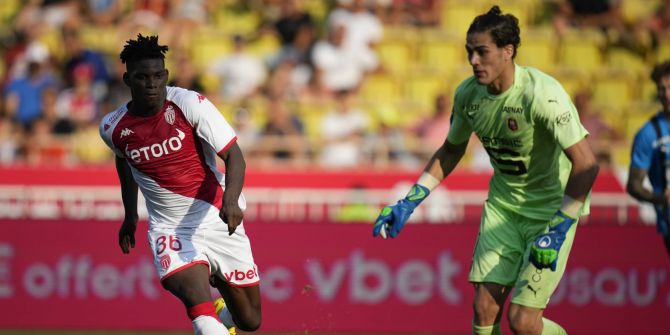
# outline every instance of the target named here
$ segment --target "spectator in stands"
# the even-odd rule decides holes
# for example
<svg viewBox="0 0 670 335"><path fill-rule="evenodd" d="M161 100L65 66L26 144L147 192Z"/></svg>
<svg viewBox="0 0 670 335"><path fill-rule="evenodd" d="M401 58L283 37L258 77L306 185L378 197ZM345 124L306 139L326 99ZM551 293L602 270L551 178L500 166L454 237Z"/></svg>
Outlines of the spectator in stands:
<svg viewBox="0 0 670 335"><path fill-rule="evenodd" d="M18 158L18 152L21 145L21 140L22 138L19 129L12 120L6 117L0 117L0 165L4 165L14 163Z"/></svg>
<svg viewBox="0 0 670 335"><path fill-rule="evenodd" d="M250 110L243 106L238 106L235 110L233 120L233 127L236 131L238 139L237 142L244 153L247 160L252 160L256 158L256 149L260 134L258 127L254 124Z"/></svg>
<svg viewBox="0 0 670 335"><path fill-rule="evenodd" d="M419 124L414 127L414 131L421 141L419 146L422 157L429 158L425 155L432 155L436 148L439 148L443 143L450 126L451 108L451 102L448 96L444 94L440 94L435 98L434 105L434 109L430 117L419 122Z"/></svg>
<svg viewBox="0 0 670 335"><path fill-rule="evenodd" d="M442 1L438 0L389 0L385 1L378 1L375 12L384 24L406 26L432 27L439 26L440 20Z"/></svg>
<svg viewBox="0 0 670 335"><path fill-rule="evenodd" d="M261 60L256 56L248 52L246 48L247 43L244 37L240 35L233 36L234 51L230 54L216 60L209 66L209 73L218 77L220 82L220 89L219 94L222 99L238 101L247 98L256 94L263 84L267 76L267 71Z"/></svg>
<svg viewBox="0 0 670 335"><path fill-rule="evenodd" d="M369 123L366 113L352 106L353 93L351 91L343 90L335 94L337 105L335 110L329 112L323 116L320 126L321 142L321 164L325 167L335 168L340 167L354 167L362 163L362 145Z"/></svg>
<svg viewBox="0 0 670 335"><path fill-rule="evenodd" d="M668 172L670 168L670 149L668 145L670 137L670 61L665 61L655 66L652 72L651 77L657 87L657 97L661 105L660 111L649 121L642 126L635 136L632 151L626 191L637 200L654 205L657 217L657 230L663 237L664 245L670 255L670 187L668 187ZM651 190L644 186L646 177L652 186Z"/></svg>
<svg viewBox="0 0 670 335"><path fill-rule="evenodd" d="M658 8L648 17L640 21L637 28L643 32L648 32L652 40L652 45L655 49L662 41L670 40L670 0L662 0Z"/></svg>
<svg viewBox="0 0 670 335"><path fill-rule="evenodd" d="M625 29L624 21L621 15L619 1L603 0L562 0L558 2L558 11L554 17L554 26L559 36L563 36L570 27L586 27L599 28L605 30L612 29L618 33L623 33Z"/></svg>
<svg viewBox="0 0 670 335"><path fill-rule="evenodd" d="M351 91L357 89L365 75L367 66L363 65L372 62L365 57L371 55L368 53L357 53L354 49L345 47L344 42L345 36L350 33L345 25L341 24L335 24L328 30L328 39L319 41L315 45L312 56L312 61L314 65L317 85L321 90L327 94L331 94L341 91Z"/></svg>
<svg viewBox="0 0 670 335"><path fill-rule="evenodd" d="M5 90L5 112L23 127L29 127L32 122L43 116L44 112L43 96L46 90L55 89L55 78L45 71L45 59L41 59L33 58L28 65L28 75L25 77L20 77L9 82Z"/></svg>
<svg viewBox="0 0 670 335"><path fill-rule="evenodd" d="M90 125L97 123L100 111L100 106L95 97L93 84L94 72L93 68L87 63L79 63L72 71L73 87L65 89L58 94L55 105L55 113L59 120L55 126L55 132L61 134L69 134L79 129L83 129Z"/></svg>
<svg viewBox="0 0 670 335"><path fill-rule="evenodd" d="M399 112L394 108L389 107L378 110L378 127L375 132L367 136L364 145L364 149L370 152L371 161L374 166L378 167L401 166L407 168L413 168L417 167L419 162L410 151L407 144L406 131L400 124Z"/></svg>
<svg viewBox="0 0 670 335"><path fill-rule="evenodd" d="M25 31L34 30L38 36L52 29L59 29L66 24L79 24L81 20L79 13L79 0L30 0L24 2L13 23L15 28Z"/></svg>
<svg viewBox="0 0 670 335"><path fill-rule="evenodd" d="M305 63L309 62L309 52L316 38L316 27L311 15L302 8L300 0L285 0L281 2L281 16L273 25L274 29L279 37L281 44L281 48L279 52L271 61L271 68L274 69L281 63L288 59L289 60L300 63Z"/></svg>
<svg viewBox="0 0 670 335"><path fill-rule="evenodd" d="M171 73L171 79L168 83L168 86L175 86L188 89L194 91L205 94L201 76L193 64L190 57L184 53L180 53L176 58L176 67L179 71L174 71L175 75Z"/></svg>
<svg viewBox="0 0 670 335"><path fill-rule="evenodd" d="M54 135L52 131L53 123L45 117L39 117L32 122L24 132L25 140L23 150L26 162L31 165L61 165L65 163L67 158L67 146L62 140Z"/></svg>
<svg viewBox="0 0 670 335"><path fill-rule="evenodd" d="M609 167L612 163L612 144L621 139L619 132L605 121L599 111L594 109L591 103L591 93L587 90L583 90L576 93L574 99L574 103L579 114L580 120L585 128L589 131L589 135L587 139L601 167Z"/></svg>
<svg viewBox="0 0 670 335"><path fill-rule="evenodd" d="M288 109L286 104L281 97L274 96L269 98L268 113L268 120L261 133L263 139L259 144L258 148L266 153L276 163L304 163L306 158L306 151L307 147L304 135L304 125L297 115L293 111Z"/></svg>
<svg viewBox="0 0 670 335"><path fill-rule="evenodd" d="M122 13L122 0L85 0L82 5L82 11L89 24L100 27L104 26L107 27L118 23Z"/></svg>
<svg viewBox="0 0 670 335"><path fill-rule="evenodd" d="M66 80L66 86L71 87L75 86L74 72L77 67L83 64L87 66L91 72L91 84L92 92L95 101L100 102L104 100L108 92L111 77L108 70L106 61L102 53L91 49L85 48L81 40L79 29L74 26L65 26L62 30L62 37L65 54L64 69Z"/></svg>
<svg viewBox="0 0 670 335"><path fill-rule="evenodd" d="M374 49L376 44L381 41L383 34L383 26L380 20L374 13L370 12L366 6L365 0L338 0L340 6L332 11L327 18L327 25L328 29L332 29L336 27L344 26L347 33L343 36L343 46L354 53L361 54L363 59L368 59L377 61L377 62L367 62L361 64L366 71L373 71L378 65L377 59ZM347 3L351 3L350 7Z"/></svg>

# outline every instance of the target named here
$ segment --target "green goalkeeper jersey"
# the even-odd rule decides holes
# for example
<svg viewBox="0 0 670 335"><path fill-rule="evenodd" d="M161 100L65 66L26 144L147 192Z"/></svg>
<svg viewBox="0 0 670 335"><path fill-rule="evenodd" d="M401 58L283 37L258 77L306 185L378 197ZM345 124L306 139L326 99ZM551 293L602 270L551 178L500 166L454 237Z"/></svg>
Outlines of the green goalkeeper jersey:
<svg viewBox="0 0 670 335"><path fill-rule="evenodd" d="M494 172L489 184L488 201L515 211L527 217L541 219L551 215L560 207L571 168L571 163L563 151L584 138L588 133L581 123L576 110L570 98L558 81L537 69L515 65L515 76L513 86L499 95L488 94L486 86L478 84L473 76L460 84L455 93L452 124L448 136L450 142L456 144L464 143L474 131L488 153ZM588 214L588 200L581 213Z"/></svg>

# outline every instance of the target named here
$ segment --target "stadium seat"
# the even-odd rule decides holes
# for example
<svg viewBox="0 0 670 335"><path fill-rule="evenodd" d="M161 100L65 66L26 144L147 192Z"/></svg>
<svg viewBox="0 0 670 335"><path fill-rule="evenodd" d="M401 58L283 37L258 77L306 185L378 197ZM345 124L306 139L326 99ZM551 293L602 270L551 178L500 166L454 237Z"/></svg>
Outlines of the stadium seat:
<svg viewBox="0 0 670 335"><path fill-rule="evenodd" d="M656 103L643 103L641 102L630 105L626 112L625 126L622 130L624 131L625 137L632 140L639 129L643 124L650 120L650 118L660 110L660 105Z"/></svg>
<svg viewBox="0 0 670 335"><path fill-rule="evenodd" d="M639 78L639 85L638 101L642 103L655 103L657 100L657 90L656 85L651 79L649 75L647 75Z"/></svg>
<svg viewBox="0 0 670 335"><path fill-rule="evenodd" d="M217 11L214 16L214 21L216 28L220 31L233 34L249 35L255 33L259 26L261 20L257 13L250 11L236 11L224 8Z"/></svg>
<svg viewBox="0 0 670 335"><path fill-rule="evenodd" d="M516 58L519 64L536 68L545 71L550 71L556 66L556 55L559 43L553 32L549 30L529 29L529 31L523 34L521 38L521 45L517 53Z"/></svg>
<svg viewBox="0 0 670 335"><path fill-rule="evenodd" d="M631 83L635 82L635 77L622 72L614 73L608 71L595 76L591 81L590 87L592 91L593 104L596 106L614 106L618 108L624 108L634 102L634 95Z"/></svg>
<svg viewBox="0 0 670 335"><path fill-rule="evenodd" d="M604 36L600 31L584 30L576 30L567 32L560 44L558 62L561 67L575 71L584 72L588 74L593 72L601 68L603 64L601 51L605 42Z"/></svg>
<svg viewBox="0 0 670 335"><path fill-rule="evenodd" d="M11 18L13 18L19 10L21 6L21 1L17 0L4 0L0 2L0 22L9 22Z"/></svg>
<svg viewBox="0 0 670 335"><path fill-rule="evenodd" d="M230 40L230 36L215 29L207 28L202 28L197 32L195 33L191 43L191 48L187 48L191 51L192 61L196 68L204 69L215 60L231 52L232 48Z"/></svg>
<svg viewBox="0 0 670 335"><path fill-rule="evenodd" d="M582 72L578 72L567 70L558 70L554 71L551 71L548 73L560 82L566 92L570 97L574 97L576 93L585 88L589 80L589 76Z"/></svg>
<svg viewBox="0 0 670 335"><path fill-rule="evenodd" d="M276 53L281 49L281 43L275 34L267 33L263 33L257 38L249 41L248 47L248 51L253 54L263 59Z"/></svg>
<svg viewBox="0 0 670 335"><path fill-rule="evenodd" d="M465 62L467 62L467 57L464 51L464 44L462 38L458 39L452 36L448 36L443 34L436 36L433 35L424 37L424 41L420 46L418 51L419 63L426 68L443 73L450 73L454 71Z"/></svg>
<svg viewBox="0 0 670 335"><path fill-rule="evenodd" d="M432 105L435 98L438 94L444 93L447 85L446 80L444 77L435 74L427 73L422 74L414 74L405 80L405 97L410 100L425 108L427 108Z"/></svg>
<svg viewBox="0 0 670 335"><path fill-rule="evenodd" d="M395 76L387 74L373 74L365 79L360 90L360 97L366 100L382 100L390 98L392 99L400 97L402 91L400 87L399 81Z"/></svg>
<svg viewBox="0 0 670 335"><path fill-rule="evenodd" d="M661 4L662 0L630 0L628 1L620 1L621 6L620 11L623 18L626 23L631 24L635 24L648 17L654 13L654 11L658 9L660 4Z"/></svg>
<svg viewBox="0 0 670 335"><path fill-rule="evenodd" d="M472 1L464 0L446 1L442 6L441 21L442 29L453 32L465 39L467 30L475 17L483 13L481 8L478 6L473 6Z"/></svg>
<svg viewBox="0 0 670 335"><path fill-rule="evenodd" d="M377 51L381 62L384 68L385 69L397 75L404 75L410 67L413 61L412 52L412 48L409 42L407 42L400 40L384 40L377 45Z"/></svg>
<svg viewBox="0 0 670 335"><path fill-rule="evenodd" d="M645 76L649 70L649 66L642 57L624 48L611 48L605 52L606 65L611 69L615 69L618 71L623 71L634 76Z"/></svg>
<svg viewBox="0 0 670 335"><path fill-rule="evenodd" d="M667 39L660 40L659 43L658 47L656 51L656 55L655 59L657 63L658 63L670 60L670 38L665 38Z"/></svg>

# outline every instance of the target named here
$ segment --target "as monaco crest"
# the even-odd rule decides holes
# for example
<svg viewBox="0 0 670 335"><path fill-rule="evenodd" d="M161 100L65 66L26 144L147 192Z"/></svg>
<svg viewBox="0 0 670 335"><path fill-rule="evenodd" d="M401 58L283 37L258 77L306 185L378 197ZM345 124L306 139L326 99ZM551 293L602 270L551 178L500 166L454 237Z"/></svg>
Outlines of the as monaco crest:
<svg viewBox="0 0 670 335"><path fill-rule="evenodd" d="M518 130L518 125L517 121L513 118L509 118L508 121L508 126L510 130L514 131Z"/></svg>
<svg viewBox="0 0 670 335"><path fill-rule="evenodd" d="M175 120L175 114L174 110L172 106L168 106L164 114L164 117L166 121L167 122L171 125L173 125Z"/></svg>
<svg viewBox="0 0 670 335"><path fill-rule="evenodd" d="M168 269L171 263L171 259L169 254L168 254L161 256L160 261L161 267L164 269Z"/></svg>

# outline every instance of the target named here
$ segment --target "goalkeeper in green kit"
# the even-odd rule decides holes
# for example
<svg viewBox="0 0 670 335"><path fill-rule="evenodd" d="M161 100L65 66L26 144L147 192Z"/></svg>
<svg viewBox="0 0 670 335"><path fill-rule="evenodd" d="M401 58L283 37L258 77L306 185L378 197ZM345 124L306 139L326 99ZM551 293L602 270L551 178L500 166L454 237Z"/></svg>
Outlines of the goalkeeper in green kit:
<svg viewBox="0 0 670 335"><path fill-rule="evenodd" d="M545 309L564 272L580 216L588 214L589 193L599 170L595 157L585 139L588 133L580 122L577 112L568 95L556 80L536 69L516 65L514 59L520 44L520 32L517 19L509 14L502 14L497 5L475 19L467 31L466 48L473 75L460 84L455 93L451 127L444 143L431 158L421 176L404 199L383 208L374 226L373 236L396 238L412 212L455 167L463 156L472 131L480 139L488 154L495 173L490 181L488 198L485 202L468 280L474 284L474 315L472 327L473 334L499 334L504 305L511 292L511 302L507 315L512 332L516 334L566 334L565 329L542 316Z"/></svg>

